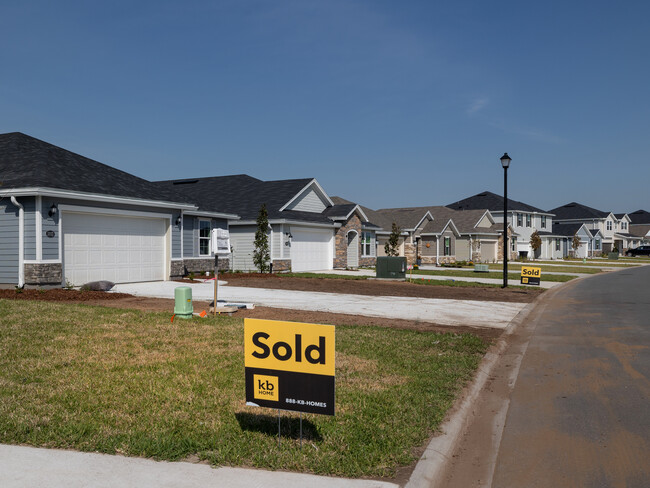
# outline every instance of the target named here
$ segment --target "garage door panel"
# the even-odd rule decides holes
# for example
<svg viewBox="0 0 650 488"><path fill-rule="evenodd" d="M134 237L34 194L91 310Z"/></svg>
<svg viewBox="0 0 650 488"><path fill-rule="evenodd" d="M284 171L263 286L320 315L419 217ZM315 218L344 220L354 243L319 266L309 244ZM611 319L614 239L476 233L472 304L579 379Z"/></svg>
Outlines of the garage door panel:
<svg viewBox="0 0 650 488"><path fill-rule="evenodd" d="M318 229L300 228L292 226L291 231L292 235L291 250L291 262L292 270L297 272L304 271L310 271L328 269L332 269L333 261L333 231L329 229Z"/></svg>
<svg viewBox="0 0 650 488"><path fill-rule="evenodd" d="M165 280L165 243L166 225L164 219L70 213L66 212L63 217L64 263L65 280L76 285L98 280L108 280L116 283L125 282Z"/></svg>

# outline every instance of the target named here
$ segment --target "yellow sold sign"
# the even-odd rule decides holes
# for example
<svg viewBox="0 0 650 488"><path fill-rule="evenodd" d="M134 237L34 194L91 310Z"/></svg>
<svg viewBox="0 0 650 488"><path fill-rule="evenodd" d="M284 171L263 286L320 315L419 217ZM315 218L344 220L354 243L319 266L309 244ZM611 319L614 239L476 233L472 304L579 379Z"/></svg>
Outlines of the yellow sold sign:
<svg viewBox="0 0 650 488"><path fill-rule="evenodd" d="M248 404L288 410L334 415L335 387L335 327L330 325L311 324L246 318L244 322L244 345L246 384L246 399Z"/></svg>
<svg viewBox="0 0 650 488"><path fill-rule="evenodd" d="M537 267L523 266L521 268L521 284L539 285L541 280L541 268Z"/></svg>

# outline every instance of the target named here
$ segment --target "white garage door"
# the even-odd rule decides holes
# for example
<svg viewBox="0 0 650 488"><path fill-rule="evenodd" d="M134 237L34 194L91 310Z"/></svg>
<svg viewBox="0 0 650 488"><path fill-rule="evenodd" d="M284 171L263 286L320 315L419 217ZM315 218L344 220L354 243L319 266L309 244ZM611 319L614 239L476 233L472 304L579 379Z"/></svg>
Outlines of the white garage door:
<svg viewBox="0 0 650 488"><path fill-rule="evenodd" d="M291 229L292 238L291 243L291 267L293 272L321 270L333 269L333 231L328 229L317 229L303 228L292 226Z"/></svg>
<svg viewBox="0 0 650 488"><path fill-rule="evenodd" d="M78 286L91 281L106 280L116 283L164 280L165 276L165 240L166 224L164 219L154 218L143 218L90 214L70 213L66 212L63 216L64 281Z"/></svg>

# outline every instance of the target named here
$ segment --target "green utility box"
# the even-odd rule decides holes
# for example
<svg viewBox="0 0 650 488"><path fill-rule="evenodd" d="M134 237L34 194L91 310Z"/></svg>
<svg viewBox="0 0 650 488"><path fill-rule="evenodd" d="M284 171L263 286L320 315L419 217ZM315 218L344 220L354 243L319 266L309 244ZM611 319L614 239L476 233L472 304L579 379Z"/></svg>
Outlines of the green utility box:
<svg viewBox="0 0 650 488"><path fill-rule="evenodd" d="M376 278L406 279L406 257L390 257L386 256L384 257L377 257L376 262Z"/></svg>
<svg viewBox="0 0 650 488"><path fill-rule="evenodd" d="M489 272L489 265L487 264L475 264L474 267L474 272Z"/></svg>
<svg viewBox="0 0 650 488"><path fill-rule="evenodd" d="M609 252L608 255L608 259L611 260L618 260L619 258L619 253L617 252Z"/></svg>
<svg viewBox="0 0 650 488"><path fill-rule="evenodd" d="M175 301L174 314L178 317L187 319L192 318L193 312L192 295L192 291L191 287L183 286L175 288Z"/></svg>

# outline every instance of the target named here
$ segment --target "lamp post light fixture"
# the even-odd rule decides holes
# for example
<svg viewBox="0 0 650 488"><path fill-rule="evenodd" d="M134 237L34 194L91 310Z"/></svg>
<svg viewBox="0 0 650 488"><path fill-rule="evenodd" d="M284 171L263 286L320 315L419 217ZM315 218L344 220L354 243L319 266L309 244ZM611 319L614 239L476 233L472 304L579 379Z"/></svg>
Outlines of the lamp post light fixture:
<svg viewBox="0 0 650 488"><path fill-rule="evenodd" d="M507 209L507 173L511 160L507 153L505 153L500 159L502 166L504 169L504 199L503 220L504 224L503 241L503 288L506 288L508 283L508 251L509 253L507 228L508 224Z"/></svg>

